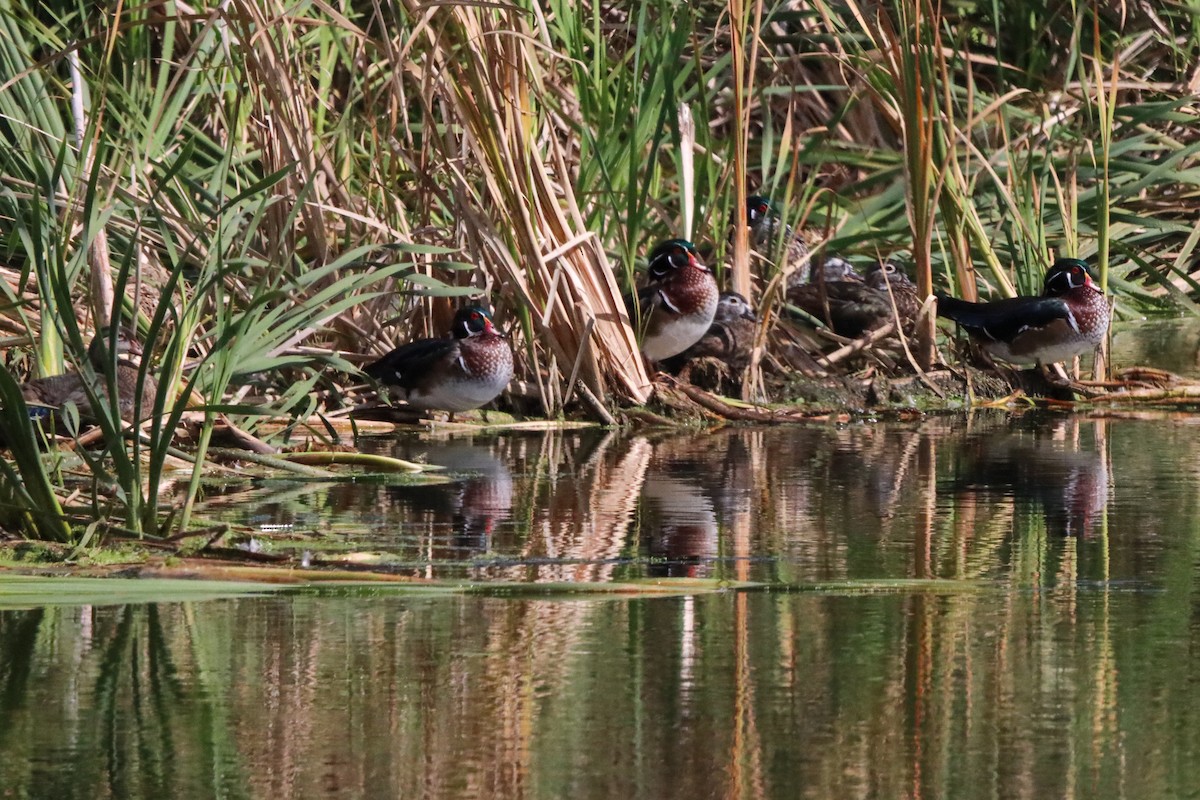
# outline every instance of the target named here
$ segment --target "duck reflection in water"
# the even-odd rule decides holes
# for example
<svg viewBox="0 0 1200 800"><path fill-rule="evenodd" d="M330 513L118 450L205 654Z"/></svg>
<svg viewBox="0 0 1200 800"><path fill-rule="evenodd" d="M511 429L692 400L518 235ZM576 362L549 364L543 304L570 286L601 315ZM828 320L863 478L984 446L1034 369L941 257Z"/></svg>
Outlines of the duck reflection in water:
<svg viewBox="0 0 1200 800"><path fill-rule="evenodd" d="M639 538L641 549L649 560L647 572L654 577L710 577L711 565L721 554L721 526L729 527L735 539L742 522L749 522L749 506L755 483L750 473L750 455L745 432L724 431L720 433L677 435L657 440L641 494ZM737 555L737 542L732 542L730 555Z"/></svg>
<svg viewBox="0 0 1200 800"><path fill-rule="evenodd" d="M388 496L411 509L414 521L422 519L432 524L435 547L435 557L459 557L489 551L492 547L492 537L499 525L510 516L513 503L513 479L505 460L493 452L493 448L486 444L476 444L466 441L454 441L436 445L436 460L454 480L447 484L389 487ZM412 459L420 455L420 448L406 445L397 444L393 453L397 458ZM447 537L436 533L447 525L451 534Z"/></svg>
<svg viewBox="0 0 1200 800"><path fill-rule="evenodd" d="M963 444L957 475L953 482L954 491L1000 492L1041 508L1049 533L1067 537L1092 535L1106 505L1109 491L1109 476L1104 451L1104 422L1063 419L1056 424L989 432L972 436Z"/></svg>
<svg viewBox="0 0 1200 800"><path fill-rule="evenodd" d="M718 546L718 528L712 503L694 482L672 476L649 474L642 493L644 504L640 515L642 548L649 560L647 572L652 577L700 577L705 563L716 557Z"/></svg>

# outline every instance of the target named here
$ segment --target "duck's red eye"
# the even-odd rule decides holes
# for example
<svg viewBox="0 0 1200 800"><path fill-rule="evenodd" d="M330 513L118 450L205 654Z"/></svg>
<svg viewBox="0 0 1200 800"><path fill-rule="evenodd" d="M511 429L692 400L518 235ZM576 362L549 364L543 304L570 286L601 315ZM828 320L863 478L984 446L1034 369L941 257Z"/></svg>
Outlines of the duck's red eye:
<svg viewBox="0 0 1200 800"><path fill-rule="evenodd" d="M481 317L480 313L475 312L477 313L472 313L471 318L472 321L478 321Z"/></svg>

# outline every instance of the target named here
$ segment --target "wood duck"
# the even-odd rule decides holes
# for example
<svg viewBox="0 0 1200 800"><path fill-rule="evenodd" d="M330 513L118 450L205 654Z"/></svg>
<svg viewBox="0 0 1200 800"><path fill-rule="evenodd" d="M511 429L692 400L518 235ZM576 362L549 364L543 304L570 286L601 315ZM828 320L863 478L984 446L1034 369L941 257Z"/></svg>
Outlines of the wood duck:
<svg viewBox="0 0 1200 800"><path fill-rule="evenodd" d="M489 312L476 304L459 310L454 317L450 337L417 340L400 346L363 368L363 372L382 383L401 388L409 405L422 410L444 410L453 413L477 408L491 401L505 389L513 375L513 353L508 341L495 327Z"/></svg>
<svg viewBox="0 0 1200 800"><path fill-rule="evenodd" d="M864 278L853 266L849 261L833 254L823 259L818 269L813 271L812 282L817 281L817 271L825 282L840 280L863 282Z"/></svg>
<svg viewBox="0 0 1200 800"><path fill-rule="evenodd" d="M648 361L657 362L680 353L698 341L708 330L715 316L719 293L715 279L708 267L701 263L692 244L679 238L660 243L651 253L648 265L648 284L637 292L635 307L632 297L625 298L631 317L637 321L642 332L642 352Z"/></svg>
<svg viewBox="0 0 1200 800"><path fill-rule="evenodd" d="M890 289L891 297L894 301L900 324L906 334L911 332L922 305L916 286L894 261L884 261L873 264L866 272L865 283L870 287L878 291L886 298Z"/></svg>
<svg viewBox="0 0 1200 800"><path fill-rule="evenodd" d="M753 309L744 296L735 292L727 292L720 295L714 320L704 336L681 354L666 361L663 367L672 373L685 374L680 370L687 370L690 363L703 358L714 359L720 362L722 370L732 375L738 375L748 366L757 333L757 318Z"/></svg>
<svg viewBox="0 0 1200 800"><path fill-rule="evenodd" d="M1013 364L1025 366L1043 366L1066 360L1095 349L1104 338L1109 325L1110 313L1107 298L1091 277L1085 262L1074 258L1061 258L1046 272L1042 296L1023 296L982 303L975 303L939 294L937 314L958 323L983 350L992 356Z"/></svg>
<svg viewBox="0 0 1200 800"><path fill-rule="evenodd" d="M790 270L787 280L788 287L808 283L811 276L811 253L805 241L776 215L771 201L764 196L754 195L747 198L746 223L749 228L749 245L761 256L774 264L776 249L782 240L786 249L781 267Z"/></svg>
<svg viewBox="0 0 1200 800"><path fill-rule="evenodd" d="M862 280L847 278L832 280L789 287L787 294L788 302L828 325L836 333L844 337L856 338L892 319L891 302L887 294L869 286Z"/></svg>
<svg viewBox="0 0 1200 800"><path fill-rule="evenodd" d="M50 418L70 403L77 409L80 421L86 424L94 424L97 419L85 381L89 380L83 373L68 373L31 380L21 386L22 395L29 409L31 418L38 419ZM135 413L143 420L153 413L157 382L148 374L144 377L139 395L138 379L139 365L143 350L140 342L128 331L122 328L117 332L116 343L117 354L115 380L118 410L123 420L134 421ZM88 360L95 371L94 380L91 385L95 396L102 402L108 402L108 384L103 373L112 364L108 354L110 335L109 330L100 330L93 338L88 349Z"/></svg>

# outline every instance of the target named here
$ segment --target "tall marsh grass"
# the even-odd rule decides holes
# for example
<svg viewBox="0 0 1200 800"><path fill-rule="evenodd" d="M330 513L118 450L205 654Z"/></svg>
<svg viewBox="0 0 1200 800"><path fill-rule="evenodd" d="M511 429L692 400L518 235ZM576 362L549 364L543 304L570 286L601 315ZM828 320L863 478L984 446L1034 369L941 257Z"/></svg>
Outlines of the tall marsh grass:
<svg viewBox="0 0 1200 800"><path fill-rule="evenodd" d="M582 395L591 409L647 399L650 387L620 300L656 239L688 234L708 253L724 283L752 292L763 285L727 225L745 194L766 193L826 251L872 258L900 253L913 264L922 292L939 287L971 297L1034 291L1053 251L1092 259L1125 309L1192 307L1199 149L1192 83L1200 36L1185 7L1164 7L1153 16L1083 3L1066 15L1034 4L799 2L475 3L252 1L117 5L107 14L57 0L35 6L0 0L0 286L5 293L0 329L8 345L0 387L11 457L0 468L6 527L25 535L79 541L78 514L142 536L187 524L187 509L201 487L199 466L187 474L181 498L165 495L175 429L189 423L198 462L222 417L251 432L264 416L320 414L319 397L355 380L347 353L376 353L405 336L439 334L457 296L486 294L513 330L523 373L551 416ZM90 311L89 279L98 269L113 274L117 317L138 324L160 389L144 438L125 437L114 415L104 425L107 457L87 459L77 479L40 451L13 393L24 376L81 365L88 332L107 322ZM921 361L932 357L932 327L921 336ZM692 111L694 131L679 126L681 107Z"/></svg>

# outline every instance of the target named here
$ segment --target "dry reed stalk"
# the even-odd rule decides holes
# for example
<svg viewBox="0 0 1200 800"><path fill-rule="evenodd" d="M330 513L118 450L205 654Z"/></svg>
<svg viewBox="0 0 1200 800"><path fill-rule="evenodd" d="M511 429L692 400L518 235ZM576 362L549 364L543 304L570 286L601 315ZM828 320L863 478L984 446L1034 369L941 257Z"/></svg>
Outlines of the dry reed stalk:
<svg viewBox="0 0 1200 800"><path fill-rule="evenodd" d="M334 171L314 141L312 112L324 99L316 96L311 82L293 80L297 76L307 75L310 71L301 62L306 49L294 30L300 23L286 3L236 0L228 17L228 29L234 33L250 76L249 92L257 101L251 111L259 119L247 128L255 140L268 174L291 167L279 197L290 198L307 195L311 202L303 203L300 210L310 259L323 264L329 257L329 246L320 207L331 202L327 187L339 185ZM268 209L270 244L277 252L277 263L288 263L299 238L289 221L292 213L291 203L275 203Z"/></svg>
<svg viewBox="0 0 1200 800"><path fill-rule="evenodd" d="M875 343L890 336L895 330L895 322L891 321L878 328L874 329L823 357L817 359L817 364L822 368L826 369L843 360L870 347Z"/></svg>
<svg viewBox="0 0 1200 800"><path fill-rule="evenodd" d="M695 181L694 156L696 141L694 118L690 107L685 103L681 103L678 110L678 125L680 137L680 178L683 224L683 238L690 241L694 240L695 226Z"/></svg>
<svg viewBox="0 0 1200 800"><path fill-rule="evenodd" d="M756 45L757 26L748 31L746 10L743 0L727 0L730 19L730 42L733 70L733 137L734 141L733 172L735 187L735 217L741 221L746 206L747 190L745 178L747 174L750 110L747 95L752 90L754 75L754 60L747 61L746 40L749 36ZM731 276L731 288L753 302L752 284L749 267L749 253L748 230L744 224L734 224L734 230ZM761 15L761 3L756 3L758 10Z"/></svg>
<svg viewBox="0 0 1200 800"><path fill-rule="evenodd" d="M97 328L113 318L114 292L106 231L102 225L95 233L89 247L90 280L93 309ZM71 103L76 147L79 152L83 175L90 175L94 163L94 148L87 138L88 121L84 107L84 85L77 50L72 49L68 56L72 85Z"/></svg>
<svg viewBox="0 0 1200 800"><path fill-rule="evenodd" d="M733 261L730 272L733 290L753 302L755 297L750 294L750 240L749 233L744 224L740 224L746 204L746 188L744 176L748 159L749 117L745 95L745 31L742 26L745 21L742 0L727 0L730 11L730 49L733 56L733 177L734 218L738 219L738 224L733 224Z"/></svg>
<svg viewBox="0 0 1200 800"><path fill-rule="evenodd" d="M510 7L444 6L433 9L405 0L410 15L429 21L418 30L426 46L431 95L422 99L430 128L451 120L463 128L462 140L439 141L440 154L454 179L454 190L477 212L475 219L492 246L479 262L502 291L528 308L542 344L559 364L568 366L602 403L610 388L624 399L640 404L648 399L651 387L616 282L598 238L586 234L584 221L571 190L571 181L556 133L541 110L543 57L526 15ZM473 170L470 175L456 166L466 152ZM572 387L556 387L555 396L564 397ZM406 63L405 68L423 73L422 67ZM595 335L589 346L587 332L590 326ZM439 119L442 108L448 110L448 120Z"/></svg>

